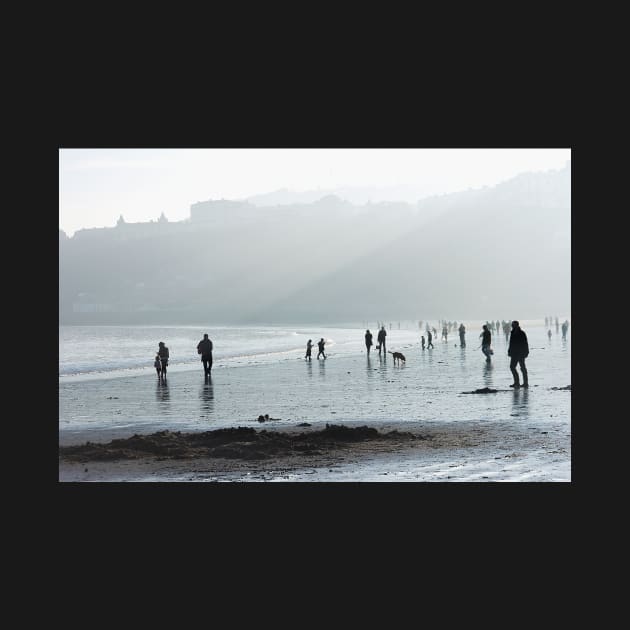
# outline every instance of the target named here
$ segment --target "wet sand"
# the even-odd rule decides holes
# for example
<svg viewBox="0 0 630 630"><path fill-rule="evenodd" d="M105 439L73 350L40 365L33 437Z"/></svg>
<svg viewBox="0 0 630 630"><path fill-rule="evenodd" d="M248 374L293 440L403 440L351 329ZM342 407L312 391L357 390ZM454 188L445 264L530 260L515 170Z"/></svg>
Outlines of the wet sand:
<svg viewBox="0 0 630 630"><path fill-rule="evenodd" d="M167 388L156 383L153 375L60 383L59 481L558 481L571 481L571 421L570 354L565 344L542 345L543 330L530 333L530 388L509 389L511 380L505 348L498 344L494 360L488 365L479 351L440 344L432 351L403 347L408 362L400 366L363 355L339 356L310 364L297 355L271 365L218 366L208 383L197 370L172 374ZM354 432L355 439L342 439L342 432L326 431L327 424L362 430ZM88 441L93 444L73 452L64 447L85 445ZM259 415L269 414L269 421L258 422ZM92 445L116 440L106 448Z"/></svg>
<svg viewBox="0 0 630 630"><path fill-rule="evenodd" d="M562 429L546 430L531 425L516 431L507 426L476 422L451 424L440 428L392 422L377 427L328 425L323 429L295 426L271 431L248 428L226 429L201 433L162 432L101 443L60 447L59 481L415 481L570 481L570 446Z"/></svg>

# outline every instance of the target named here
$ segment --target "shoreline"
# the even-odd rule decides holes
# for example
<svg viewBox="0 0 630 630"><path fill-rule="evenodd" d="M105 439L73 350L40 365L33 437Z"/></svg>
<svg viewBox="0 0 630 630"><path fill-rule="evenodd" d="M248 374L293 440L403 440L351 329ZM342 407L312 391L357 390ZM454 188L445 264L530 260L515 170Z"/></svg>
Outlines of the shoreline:
<svg viewBox="0 0 630 630"><path fill-rule="evenodd" d="M64 455L59 460L59 481L478 481L571 481L571 396L570 349L564 344L544 344L541 330L530 338L534 350L528 362L530 388L509 388L512 378L504 345L489 364L478 350L439 342L435 349L423 351L417 344L397 346L407 357L406 363L395 365L388 354L384 359L357 352L333 354L326 360L307 362L300 356L286 357L272 363L217 367L206 380L200 368L169 373L168 383L160 383L153 374L59 384L59 454L69 454L65 447L142 437L146 442L161 433L182 457L170 457L168 452L137 452L135 458L71 461ZM366 427L383 434L394 431L427 437L415 440L367 440L344 443L329 441L319 449L303 450L289 447L290 437L324 430L328 423L351 429ZM232 447L240 452L223 458L218 450L190 448L177 442L217 431L235 431L240 427L251 436L265 431L270 442L263 458L257 445Z"/></svg>

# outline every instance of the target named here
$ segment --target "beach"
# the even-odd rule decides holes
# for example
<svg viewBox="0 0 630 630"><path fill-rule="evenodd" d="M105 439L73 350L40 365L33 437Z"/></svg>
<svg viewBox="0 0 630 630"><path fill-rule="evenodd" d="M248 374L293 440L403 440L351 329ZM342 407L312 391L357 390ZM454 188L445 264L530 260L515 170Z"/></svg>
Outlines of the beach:
<svg viewBox="0 0 630 630"><path fill-rule="evenodd" d="M226 482L482 481L571 481L570 339L547 338L544 326L526 328L530 345L529 388L512 389L506 341L497 336L493 344L496 353L489 365L477 347L477 330L469 331L467 348L461 348L455 334L447 341L434 339L435 348L422 351L416 331L389 331L388 348L404 352L407 360L399 365L372 350L369 360L361 343L331 343L326 360L304 361L304 349L283 348L256 358L218 360L207 382L200 364L185 365L167 375L166 384L159 382L154 372L109 375L97 374L59 379L59 481ZM127 443L119 443L101 455L83 445L133 439ZM186 443L187 435L197 436L197 442ZM74 454L67 447L82 447Z"/></svg>

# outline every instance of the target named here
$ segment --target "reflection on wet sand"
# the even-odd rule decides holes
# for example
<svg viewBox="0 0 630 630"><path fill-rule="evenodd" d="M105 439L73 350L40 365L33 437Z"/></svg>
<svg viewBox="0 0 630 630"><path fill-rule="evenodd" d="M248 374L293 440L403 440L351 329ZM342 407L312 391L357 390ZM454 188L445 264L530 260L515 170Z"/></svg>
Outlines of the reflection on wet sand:
<svg viewBox="0 0 630 630"><path fill-rule="evenodd" d="M465 364L465 347L460 346L459 358L459 362L460 370L464 373L466 369Z"/></svg>
<svg viewBox="0 0 630 630"><path fill-rule="evenodd" d="M205 376L204 383L200 390L201 407L202 411L205 411L209 413L212 413L214 409L214 396L213 385L211 376Z"/></svg>
<svg viewBox="0 0 630 630"><path fill-rule="evenodd" d="M483 373L483 378L485 386L489 388L493 388L492 384L493 378L493 366L492 362L486 362L484 366Z"/></svg>
<svg viewBox="0 0 630 630"><path fill-rule="evenodd" d="M170 394L168 386L168 383L166 379L159 379L157 385L156 394L156 398L158 403L163 402L170 402Z"/></svg>
<svg viewBox="0 0 630 630"><path fill-rule="evenodd" d="M529 417L529 388L518 387L520 388L514 388L512 399L512 415L514 416Z"/></svg>

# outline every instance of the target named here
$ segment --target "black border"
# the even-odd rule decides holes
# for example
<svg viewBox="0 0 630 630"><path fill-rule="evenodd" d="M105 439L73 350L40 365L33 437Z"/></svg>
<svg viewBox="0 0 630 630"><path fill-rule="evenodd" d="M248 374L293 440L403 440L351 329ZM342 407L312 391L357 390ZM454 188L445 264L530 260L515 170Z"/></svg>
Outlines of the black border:
<svg viewBox="0 0 630 630"><path fill-rule="evenodd" d="M286 90L271 97L272 86L261 92L259 86L236 93L233 84L205 93L188 93L165 99L163 93L119 90L112 94L102 93L94 83L64 94L54 109L53 140L45 146L42 181L50 181L50 187L35 187L36 204L43 209L58 201L58 148L281 147L572 148L572 239L576 250L583 198L575 193L576 183L584 184L581 150L576 148L568 99L553 91L540 103L541 90L523 85L523 91L493 92L486 98L464 98L462 89L412 94L403 90L374 98L374 90L346 95L321 82L310 92ZM372 531L380 524L391 532L395 524L408 533L415 526L452 530L457 526L476 529L474 523L491 525L499 537L503 528L536 528L573 517L576 488L584 478L576 469L577 452L572 449L572 483L407 484L403 483L325 484L162 484L58 483L57 427L47 410L44 417L46 434L41 461L47 462L43 474L62 524L68 526L76 519L104 531L122 521L135 521L142 535L169 527L179 530L184 525L213 534L235 525L236 531L249 536L281 527L281 532L330 532L339 521ZM52 278L41 281L53 289L45 304L51 306L50 328L41 325L41 310L32 329L47 337L55 330L54 306L58 299ZM46 253L58 229L53 212L46 210L40 235ZM576 321L575 337L584 332L579 301L573 285L571 310ZM58 401L52 379L47 397L54 409ZM582 412L582 399L573 402L573 412ZM51 251L53 261L58 259L58 249Z"/></svg>

